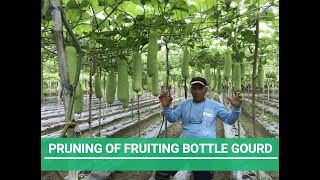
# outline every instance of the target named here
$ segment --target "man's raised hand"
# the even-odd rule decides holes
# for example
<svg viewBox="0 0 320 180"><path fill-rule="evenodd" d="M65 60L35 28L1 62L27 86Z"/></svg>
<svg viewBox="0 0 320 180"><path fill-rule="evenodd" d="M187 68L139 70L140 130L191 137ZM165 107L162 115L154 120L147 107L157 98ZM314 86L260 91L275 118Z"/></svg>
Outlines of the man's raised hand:
<svg viewBox="0 0 320 180"><path fill-rule="evenodd" d="M166 92L162 92L159 97L159 99L163 107L166 107L170 105L173 99L171 96L167 96Z"/></svg>
<svg viewBox="0 0 320 180"><path fill-rule="evenodd" d="M242 102L242 96L240 96L240 92L236 92L235 90L235 96L232 100L230 97L227 97L227 98L231 104L232 105L237 108L239 108L241 106Z"/></svg>

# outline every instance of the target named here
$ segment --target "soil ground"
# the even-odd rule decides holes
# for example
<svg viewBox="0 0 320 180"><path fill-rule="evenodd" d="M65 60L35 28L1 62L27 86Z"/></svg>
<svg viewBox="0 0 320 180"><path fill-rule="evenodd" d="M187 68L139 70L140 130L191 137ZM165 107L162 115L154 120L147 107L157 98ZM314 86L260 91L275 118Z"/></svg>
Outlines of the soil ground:
<svg viewBox="0 0 320 180"><path fill-rule="evenodd" d="M116 171L111 174L106 180L147 180L153 175L154 171ZM158 116L154 116L147 124L142 122L124 130L120 131L111 137L129 137L137 133L139 129L143 129L156 122L161 121ZM250 116L248 112L243 111L241 114L241 124L246 132L248 138L254 138L253 131L253 124L251 120L250 121ZM182 132L181 121L178 122L171 125L167 130L167 137L179 138ZM257 122L255 126L256 137L273 138L275 137L270 133L261 125ZM212 180L231 180L230 171L216 171ZM58 180L58 177L54 171L41 171L41 180ZM217 133L217 138L224 138L224 132L223 123L217 119L217 125L216 123ZM277 180L279 179L279 172L271 171L267 172L272 176L272 179ZM165 138L165 131L159 134L159 138ZM64 176L68 175L68 171L60 171Z"/></svg>

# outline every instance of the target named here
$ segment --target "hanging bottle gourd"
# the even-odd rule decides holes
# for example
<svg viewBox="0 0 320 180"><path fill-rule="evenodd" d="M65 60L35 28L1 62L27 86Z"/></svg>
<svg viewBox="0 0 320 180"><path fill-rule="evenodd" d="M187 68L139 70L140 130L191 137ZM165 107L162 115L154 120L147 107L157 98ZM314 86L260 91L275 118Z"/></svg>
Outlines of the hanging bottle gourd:
<svg viewBox="0 0 320 180"><path fill-rule="evenodd" d="M144 90L147 90L148 88L148 78L149 80L147 73L145 72L143 72L143 78L142 76L143 79L142 80L143 84L142 82L143 85L142 86Z"/></svg>
<svg viewBox="0 0 320 180"><path fill-rule="evenodd" d="M77 89L76 91L78 92L76 93L77 95L74 100L74 113L78 113L79 114L83 112L83 104L84 106L83 97L83 92L82 87L80 82L78 82Z"/></svg>
<svg viewBox="0 0 320 180"><path fill-rule="evenodd" d="M127 100L122 101L122 107L125 109L129 107L129 99Z"/></svg>
<svg viewBox="0 0 320 180"><path fill-rule="evenodd" d="M130 87L128 88L130 89L129 92L130 101L133 101L135 97L136 92Z"/></svg>
<svg viewBox="0 0 320 180"><path fill-rule="evenodd" d="M238 92L241 92L241 67L239 63L234 63L234 90Z"/></svg>
<svg viewBox="0 0 320 180"><path fill-rule="evenodd" d="M148 84L147 89L147 90L151 92L152 90L152 78L150 77L148 77L147 82L147 86Z"/></svg>
<svg viewBox="0 0 320 180"><path fill-rule="evenodd" d="M115 98L116 89L117 85L115 72L112 70L113 71L109 72L107 80L106 97L107 104L112 104L114 102Z"/></svg>
<svg viewBox="0 0 320 180"><path fill-rule="evenodd" d="M221 78L220 69L217 69L217 92L220 94L222 91L222 82Z"/></svg>
<svg viewBox="0 0 320 180"><path fill-rule="evenodd" d="M204 69L205 78L207 82L207 85L210 86L211 84L211 76L210 67L211 69L210 64L205 64Z"/></svg>
<svg viewBox="0 0 320 180"><path fill-rule="evenodd" d="M156 69L157 61L158 43L157 45L158 35L156 30L150 30L149 36L148 39L149 39L148 46L147 63L147 73L149 77L153 76L154 73Z"/></svg>
<svg viewBox="0 0 320 180"><path fill-rule="evenodd" d="M101 98L102 98L101 84L100 77L99 73L96 73L94 76L94 91L96 98L100 99Z"/></svg>
<svg viewBox="0 0 320 180"><path fill-rule="evenodd" d="M118 61L118 83L117 94L118 100L122 102L125 101L129 101L129 90L128 73L128 68L127 61L122 59Z"/></svg>
<svg viewBox="0 0 320 180"><path fill-rule="evenodd" d="M232 61L231 52L228 48L225 52L225 56L224 67L224 74L223 76L227 81L229 77L230 77L232 69Z"/></svg>
<svg viewBox="0 0 320 180"><path fill-rule="evenodd" d="M260 64L259 63L258 70L258 78L257 76L258 80L258 88L262 90L264 89L264 87L265 75L263 66Z"/></svg>
<svg viewBox="0 0 320 180"><path fill-rule="evenodd" d="M41 105L44 101L44 97L43 82L43 55L41 50Z"/></svg>
<svg viewBox="0 0 320 180"><path fill-rule="evenodd" d="M216 88L217 84L216 72L217 71L213 70L213 75L211 89L212 87L212 90L213 92Z"/></svg>
<svg viewBox="0 0 320 180"><path fill-rule="evenodd" d="M135 53L133 59L133 73L132 86L132 90L135 92L139 92L142 88L142 83L143 69L141 59L141 53Z"/></svg>
<svg viewBox="0 0 320 180"><path fill-rule="evenodd" d="M245 80L245 64L243 63L240 64L241 68L241 79L243 83Z"/></svg>
<svg viewBox="0 0 320 180"><path fill-rule="evenodd" d="M66 58L68 73L70 86L71 84L72 86L75 80L77 67L77 55L76 48L71 46L67 46L65 49L66 54Z"/></svg>
<svg viewBox="0 0 320 180"><path fill-rule="evenodd" d="M151 84L152 82L152 93L154 96L158 96L160 92L160 90L158 80L158 70L156 70L155 72L154 70L154 74L151 78L152 80Z"/></svg>
<svg viewBox="0 0 320 180"><path fill-rule="evenodd" d="M189 50L187 49L186 48L183 52L182 62L182 66L180 67L182 67L181 72L182 77L185 79L189 77Z"/></svg>

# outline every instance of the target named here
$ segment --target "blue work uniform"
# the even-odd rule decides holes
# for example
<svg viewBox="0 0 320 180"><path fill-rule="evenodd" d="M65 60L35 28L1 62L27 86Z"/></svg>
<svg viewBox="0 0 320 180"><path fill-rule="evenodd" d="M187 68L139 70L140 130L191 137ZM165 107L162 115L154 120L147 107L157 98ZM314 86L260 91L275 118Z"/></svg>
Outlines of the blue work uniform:
<svg viewBox="0 0 320 180"><path fill-rule="evenodd" d="M178 104L175 110L171 110L169 106L163 108L163 112L166 119L167 120L172 123L176 122L181 119L183 128L183 138L216 138L216 119L217 117L225 123L231 125L235 123L238 119L240 115L241 107L237 108L231 105L231 112L228 112L226 108L220 103L211 99L205 98L205 100L199 103L195 103L192 97Z"/></svg>

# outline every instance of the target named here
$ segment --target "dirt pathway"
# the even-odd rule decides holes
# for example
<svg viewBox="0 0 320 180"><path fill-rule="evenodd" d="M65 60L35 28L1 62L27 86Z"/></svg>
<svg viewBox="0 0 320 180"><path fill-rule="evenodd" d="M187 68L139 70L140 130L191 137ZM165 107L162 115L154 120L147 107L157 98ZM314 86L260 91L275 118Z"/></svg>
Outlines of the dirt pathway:
<svg viewBox="0 0 320 180"><path fill-rule="evenodd" d="M113 173L112 173L110 177L107 178L107 180L147 180L152 176L154 172L152 171L118 171ZM179 138L182 132L182 124L180 120L179 122L172 124L169 128L168 126L167 132L168 138ZM165 131L163 131L159 134L159 138L164 138L165 136ZM162 128L164 128L164 123L163 126Z"/></svg>
<svg viewBox="0 0 320 180"><path fill-rule="evenodd" d="M105 179L109 180L147 180L153 175L154 171L114 171L110 176ZM137 133L139 129L139 125L141 130L146 128L150 125L154 123L158 123L162 121L158 115L152 118L152 120L148 121L142 122L119 132L113 135L112 137L129 137ZM248 138L253 138L253 126L252 122L248 113L243 111L241 114L241 124L246 132ZM182 132L181 125L181 121L177 122L179 123L174 123L167 129L167 133L169 138L179 138ZM255 125L255 129L258 137L271 138L275 137L269 132L261 125L257 122ZM215 171L214 175L213 180L227 180L231 179L231 171ZM52 171L45 171L41 173L42 180L57 180L58 178L56 174ZM224 131L223 124L218 118L217 120L216 126L217 130L217 138L224 138ZM272 176L273 179L278 180L279 178L279 173L274 171L267 172ZM160 139L165 137L165 131L161 131L163 132L159 135ZM62 171L63 175L65 176L69 173L66 171Z"/></svg>

